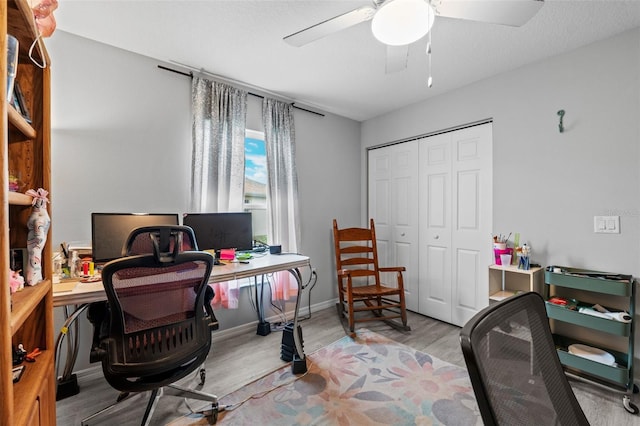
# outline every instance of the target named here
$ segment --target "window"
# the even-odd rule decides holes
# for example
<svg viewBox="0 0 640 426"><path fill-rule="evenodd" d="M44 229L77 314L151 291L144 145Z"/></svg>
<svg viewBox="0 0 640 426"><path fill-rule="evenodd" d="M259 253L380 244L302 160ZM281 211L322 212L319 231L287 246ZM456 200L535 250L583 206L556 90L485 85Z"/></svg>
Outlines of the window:
<svg viewBox="0 0 640 426"><path fill-rule="evenodd" d="M264 133L247 129L245 135L245 173L244 196L244 211L252 212L252 224L254 239L265 244L267 243L267 212L266 193L267 183L266 150L264 137Z"/></svg>

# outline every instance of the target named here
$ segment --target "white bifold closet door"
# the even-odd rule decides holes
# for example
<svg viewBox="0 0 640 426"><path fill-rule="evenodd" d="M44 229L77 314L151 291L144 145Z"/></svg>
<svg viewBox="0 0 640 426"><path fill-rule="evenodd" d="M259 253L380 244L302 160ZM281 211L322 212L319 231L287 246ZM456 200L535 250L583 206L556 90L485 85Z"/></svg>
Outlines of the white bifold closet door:
<svg viewBox="0 0 640 426"><path fill-rule="evenodd" d="M369 216L375 220L375 224L380 266L406 266L404 276L405 302L408 310L418 311L418 239L419 235L418 222L418 141L412 141L370 150L368 157L368 167L369 199L368 206ZM383 276L383 281L392 278Z"/></svg>
<svg viewBox="0 0 640 426"><path fill-rule="evenodd" d="M376 221L378 237L393 255L388 259L407 268L405 287L407 291L407 306L410 310L457 325L462 325L477 312L488 304L488 267L492 262L490 236L492 232L492 124L488 123L369 151L369 213ZM380 221L384 232L378 231Z"/></svg>
<svg viewBox="0 0 640 426"><path fill-rule="evenodd" d="M477 312L488 305L488 267L492 262L491 244L492 222L492 125L488 123L430 137L423 141L420 147L420 175L419 179L420 201L420 283L419 312L450 323L461 326Z"/></svg>

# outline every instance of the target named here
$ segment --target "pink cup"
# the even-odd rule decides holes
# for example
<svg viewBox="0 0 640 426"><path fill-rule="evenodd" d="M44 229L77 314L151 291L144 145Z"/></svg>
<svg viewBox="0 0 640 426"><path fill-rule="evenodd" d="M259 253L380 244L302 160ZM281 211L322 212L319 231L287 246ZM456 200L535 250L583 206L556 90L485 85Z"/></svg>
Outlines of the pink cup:
<svg viewBox="0 0 640 426"><path fill-rule="evenodd" d="M512 255L513 249L511 248L507 248L505 249L494 249L495 257L495 261L496 265L502 265L501 256L507 254Z"/></svg>

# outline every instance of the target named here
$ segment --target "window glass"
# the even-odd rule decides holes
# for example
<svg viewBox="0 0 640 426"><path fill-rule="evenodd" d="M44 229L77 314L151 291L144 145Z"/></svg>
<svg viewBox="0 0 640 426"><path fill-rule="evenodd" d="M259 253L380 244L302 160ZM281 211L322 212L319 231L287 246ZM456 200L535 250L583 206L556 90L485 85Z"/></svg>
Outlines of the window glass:
<svg viewBox="0 0 640 426"><path fill-rule="evenodd" d="M266 193L267 183L266 150L264 138L264 133L250 130L247 129L245 139L245 174L244 197L244 211L252 212L252 224L254 239L263 243L267 244L267 216Z"/></svg>

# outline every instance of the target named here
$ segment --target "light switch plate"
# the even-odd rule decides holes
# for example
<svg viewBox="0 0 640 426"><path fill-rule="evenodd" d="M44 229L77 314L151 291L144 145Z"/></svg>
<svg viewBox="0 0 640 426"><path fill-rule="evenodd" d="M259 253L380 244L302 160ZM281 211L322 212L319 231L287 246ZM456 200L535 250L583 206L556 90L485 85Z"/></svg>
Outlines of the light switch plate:
<svg viewBox="0 0 640 426"><path fill-rule="evenodd" d="M620 233L620 223L619 216L594 216L594 233Z"/></svg>

